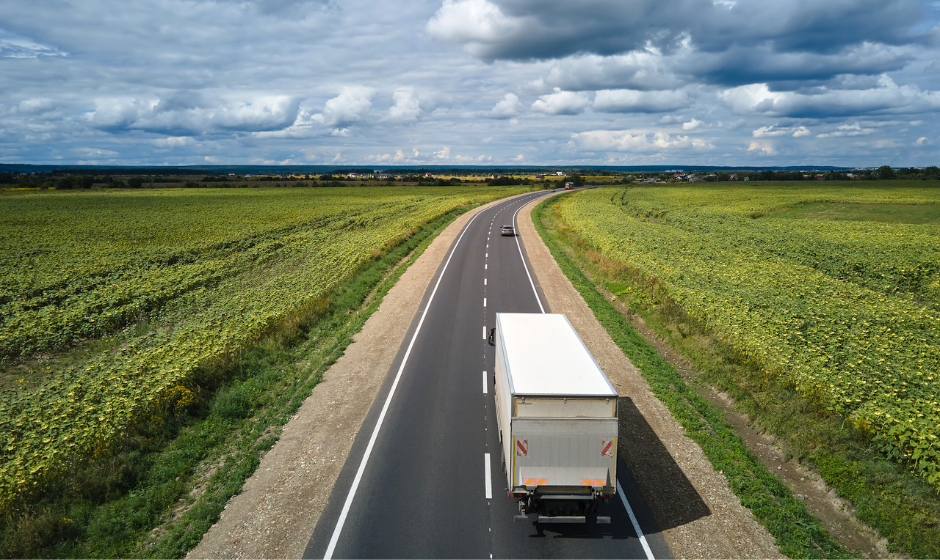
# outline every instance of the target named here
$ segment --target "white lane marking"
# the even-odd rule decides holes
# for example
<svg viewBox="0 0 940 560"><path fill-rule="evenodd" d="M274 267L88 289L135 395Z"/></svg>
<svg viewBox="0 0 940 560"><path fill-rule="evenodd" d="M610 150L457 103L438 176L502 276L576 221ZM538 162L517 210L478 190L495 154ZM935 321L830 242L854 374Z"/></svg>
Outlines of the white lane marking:
<svg viewBox="0 0 940 560"><path fill-rule="evenodd" d="M486 252L485 257L486 258L488 258L488 252Z"/></svg>
<svg viewBox="0 0 940 560"><path fill-rule="evenodd" d="M481 214L477 213L467 224L455 243L437 281L431 294L407 349L379 416L350 489L339 516L324 557L325 560L331 559L338 543L338 540L350 510L352 503L387 412L418 335L441 282L458 245L474 220Z"/></svg>
<svg viewBox="0 0 940 560"><path fill-rule="evenodd" d="M487 373L484 369L483 374L483 393L485 394L489 393L488 392Z"/></svg>
<svg viewBox="0 0 940 560"><path fill-rule="evenodd" d="M654 556L640 527L632 509L629 504L626 498L618 479L617 484L617 491L627 512L636 533L647 556L648 560L655 560Z"/></svg>
<svg viewBox="0 0 940 560"><path fill-rule="evenodd" d="M485 297L484 296L483 302L483 306L486 307L486 301L487 301Z"/></svg>
<svg viewBox="0 0 940 560"><path fill-rule="evenodd" d="M492 499L491 467L490 454L485 452L484 456L485 470L485 499Z"/></svg>
<svg viewBox="0 0 940 560"><path fill-rule="evenodd" d="M486 270L488 266L486 263L484 266L485 271Z"/></svg>
<svg viewBox="0 0 940 560"><path fill-rule="evenodd" d="M542 313L546 313L539 296L534 284L534 282L528 268L522 252L518 236L516 236L517 247L527 275L539 306ZM516 216L523 206L520 206L513 215L513 225L516 226Z"/></svg>
<svg viewBox="0 0 940 560"><path fill-rule="evenodd" d="M484 324L483 329L483 339L487 339L486 327Z"/></svg>
<svg viewBox="0 0 940 560"><path fill-rule="evenodd" d="M487 283L487 279L485 278L484 278L484 284L486 287Z"/></svg>

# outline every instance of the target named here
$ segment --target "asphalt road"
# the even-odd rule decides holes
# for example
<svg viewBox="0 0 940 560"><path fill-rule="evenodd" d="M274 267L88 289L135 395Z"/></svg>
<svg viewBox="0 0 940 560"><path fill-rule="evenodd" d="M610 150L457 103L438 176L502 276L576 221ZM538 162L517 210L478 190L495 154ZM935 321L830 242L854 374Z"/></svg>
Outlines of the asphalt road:
<svg viewBox="0 0 940 560"><path fill-rule="evenodd" d="M598 513L612 516L611 525L539 525L532 522L513 522L518 502L507 496L500 461L492 378L495 354L485 340L498 312L550 312L515 237L500 236L500 225L513 224L517 210L542 192L506 201L479 213L467 224L435 276L412 324L400 326L409 330L385 383L367 417L305 551L304 558L537 558L564 557L671 558L670 552L622 460L617 469L624 500L612 500ZM630 505L638 523L631 521L625 503ZM647 529L641 539L637 526Z"/></svg>

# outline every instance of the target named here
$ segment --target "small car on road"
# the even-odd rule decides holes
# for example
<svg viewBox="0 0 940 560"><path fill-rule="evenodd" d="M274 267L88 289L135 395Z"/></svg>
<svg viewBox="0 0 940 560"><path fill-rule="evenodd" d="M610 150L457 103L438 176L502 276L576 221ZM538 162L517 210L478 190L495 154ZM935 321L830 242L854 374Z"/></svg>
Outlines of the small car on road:
<svg viewBox="0 0 940 560"><path fill-rule="evenodd" d="M514 236L514 229L512 225L503 225L500 231L502 236Z"/></svg>

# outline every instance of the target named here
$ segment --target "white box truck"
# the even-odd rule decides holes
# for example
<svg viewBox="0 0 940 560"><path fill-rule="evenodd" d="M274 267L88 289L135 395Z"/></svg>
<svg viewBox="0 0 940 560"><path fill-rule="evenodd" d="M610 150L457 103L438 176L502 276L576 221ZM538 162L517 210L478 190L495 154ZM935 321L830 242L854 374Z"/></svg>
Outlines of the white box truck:
<svg viewBox="0 0 940 560"><path fill-rule="evenodd" d="M610 516L597 516L597 505L616 495L616 479L618 426L618 394L564 314L496 313L496 326L491 332L490 341L495 347L495 398L503 464L509 496L519 499L520 520L534 513L540 523L610 523Z"/></svg>

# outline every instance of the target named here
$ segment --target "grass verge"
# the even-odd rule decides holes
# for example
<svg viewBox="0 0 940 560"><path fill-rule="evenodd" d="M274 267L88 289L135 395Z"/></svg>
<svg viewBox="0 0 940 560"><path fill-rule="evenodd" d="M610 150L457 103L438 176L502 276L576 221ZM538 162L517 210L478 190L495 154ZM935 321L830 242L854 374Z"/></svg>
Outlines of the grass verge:
<svg viewBox="0 0 940 560"><path fill-rule="evenodd" d="M596 287L580 268L586 264L583 256L590 248L570 230L559 228L552 207L559 197L553 197L539 204L533 212L535 227L561 268L615 342L644 376L656 396L663 402L686 431L686 435L699 444L715 469L723 473L733 491L775 538L781 553L794 558L845 558L853 556L833 538L779 479L768 471L748 449L718 408L701 396L683 380L675 370L630 324L627 320Z"/></svg>
<svg viewBox="0 0 940 560"><path fill-rule="evenodd" d="M375 259L335 292L300 315L289 318L254 345L200 371L195 386L177 388L176 397L167 407L130 431L130 437L100 452L96 458L73 465L31 502L0 519L0 557L128 557L179 558L195 546L218 517L230 497L234 496L259 465L261 457L277 440L280 431L363 326L404 271L422 254L433 238L469 207L440 216Z"/></svg>

